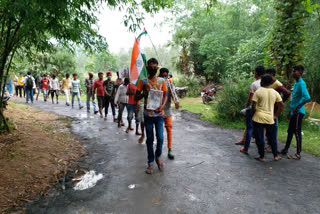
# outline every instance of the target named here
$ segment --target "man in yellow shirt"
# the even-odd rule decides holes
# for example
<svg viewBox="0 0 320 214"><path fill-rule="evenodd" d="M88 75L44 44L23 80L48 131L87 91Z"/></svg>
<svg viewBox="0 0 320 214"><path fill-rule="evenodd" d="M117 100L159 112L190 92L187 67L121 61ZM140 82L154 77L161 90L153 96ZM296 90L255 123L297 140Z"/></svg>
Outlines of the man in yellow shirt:
<svg viewBox="0 0 320 214"><path fill-rule="evenodd" d="M253 105L252 103L253 119L252 117L253 123L253 128L257 146L260 157L255 158L259 161L264 162L264 150L265 146L264 133L264 129L266 129L267 134L270 138L271 142L270 142L275 161L279 160L278 156L276 139L275 130L275 120L279 115L282 111L284 105L281 97L279 93L273 89L268 87L272 84L273 79L271 75L266 74L261 77L261 87L254 94L252 99ZM277 107L277 111L274 115L274 107L275 103Z"/></svg>

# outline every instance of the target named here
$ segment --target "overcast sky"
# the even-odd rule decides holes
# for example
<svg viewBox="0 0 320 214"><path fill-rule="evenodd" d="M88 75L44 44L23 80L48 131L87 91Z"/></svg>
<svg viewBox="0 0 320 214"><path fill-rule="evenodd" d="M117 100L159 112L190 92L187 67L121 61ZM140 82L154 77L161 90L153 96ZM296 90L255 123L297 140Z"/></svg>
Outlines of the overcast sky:
<svg viewBox="0 0 320 214"><path fill-rule="evenodd" d="M171 24L164 23L165 17L171 15L162 11L154 17L148 14L145 15L144 25L141 26L142 30L139 30L135 33L128 32L128 28L124 27L123 19L124 13L117 10L112 10L105 7L98 15L99 20L98 25L100 34L105 37L107 41L109 46L109 50L113 53L118 53L121 48L127 49L133 47L135 37L142 32L143 28L145 27L149 34L155 46L165 44L170 40L172 36L171 31ZM152 46L149 38L145 36L140 40L143 48Z"/></svg>

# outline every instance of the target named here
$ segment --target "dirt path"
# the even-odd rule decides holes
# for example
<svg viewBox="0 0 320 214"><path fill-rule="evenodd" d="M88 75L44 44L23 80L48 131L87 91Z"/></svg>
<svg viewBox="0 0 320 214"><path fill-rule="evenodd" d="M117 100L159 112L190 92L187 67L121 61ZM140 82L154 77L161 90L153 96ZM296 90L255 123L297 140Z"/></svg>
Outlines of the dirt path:
<svg viewBox="0 0 320 214"><path fill-rule="evenodd" d="M9 134L0 134L0 212L10 211L12 207L16 207L37 198L37 195L46 193L51 186L59 179L61 174L64 174L74 161L84 154L84 151L78 140L70 134L68 121L66 118L62 118L55 114L44 112L34 108L28 107L22 104L17 104L11 102L4 114L11 119L10 123L14 123L15 129Z"/></svg>
<svg viewBox="0 0 320 214"><path fill-rule="evenodd" d="M233 144L241 137L241 131L219 128L212 124L202 121L193 114L185 112L176 112L174 116L173 148L177 158L173 161L166 159L167 151L165 143L163 149L163 157L165 164L165 171L161 173L157 172L152 175L146 175L144 171L146 166L146 151L145 144L141 145L137 144L137 137L132 133L126 134L123 128L119 129L111 120L103 121L96 115L85 113L85 110L71 109L61 105L46 104L40 102L33 105L45 110L69 116L79 119L72 124L73 133L81 137L89 154L78 163L80 168L94 171L104 177L98 181L95 187L80 191L74 189L75 185L72 181L74 174L70 173L66 178L66 190L57 189L53 191L51 197L46 197L37 202L27 206L27 213L42 214L40 213L53 214L59 213L70 214L134 213L221 213L280 213L285 214L320 213L319 203L320 199L320 169L319 158L315 158L307 154L303 154L303 160L297 161L284 159L275 163L269 153L266 157L266 163L259 163L253 159L257 154L255 144L251 146L248 156L239 153L239 148Z"/></svg>

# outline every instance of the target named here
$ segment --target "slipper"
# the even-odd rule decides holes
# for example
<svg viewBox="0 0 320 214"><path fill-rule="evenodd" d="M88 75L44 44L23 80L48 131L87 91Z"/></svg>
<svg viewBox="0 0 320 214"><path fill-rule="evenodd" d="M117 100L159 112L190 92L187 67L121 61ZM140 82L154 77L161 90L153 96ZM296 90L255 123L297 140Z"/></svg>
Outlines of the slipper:
<svg viewBox="0 0 320 214"><path fill-rule="evenodd" d="M236 142L235 145L244 145L244 142L242 141L238 141L240 142Z"/></svg>
<svg viewBox="0 0 320 214"><path fill-rule="evenodd" d="M292 159L296 160L300 160L301 159L301 155L296 154L292 156Z"/></svg>
<svg viewBox="0 0 320 214"><path fill-rule="evenodd" d="M129 133L129 129L127 128L125 132L128 133Z"/></svg>
<svg viewBox="0 0 320 214"><path fill-rule="evenodd" d="M241 147L240 152L248 155L248 150L244 149L246 148L242 148Z"/></svg>
<svg viewBox="0 0 320 214"><path fill-rule="evenodd" d="M272 151L272 150L271 146L269 146L265 148L265 152L271 153Z"/></svg>
<svg viewBox="0 0 320 214"><path fill-rule="evenodd" d="M153 165L148 165L148 166L145 172L148 174L152 174L153 172Z"/></svg>
<svg viewBox="0 0 320 214"><path fill-rule="evenodd" d="M141 136L138 141L139 144L142 144L144 140L144 136Z"/></svg>
<svg viewBox="0 0 320 214"><path fill-rule="evenodd" d="M156 160L157 165L159 170L162 171L164 167L164 165L161 160Z"/></svg>
<svg viewBox="0 0 320 214"><path fill-rule="evenodd" d="M278 153L285 155L287 154L287 151L284 149L283 149Z"/></svg>
<svg viewBox="0 0 320 214"><path fill-rule="evenodd" d="M258 157L255 158L255 159L261 162L264 162L264 158Z"/></svg>
<svg viewBox="0 0 320 214"><path fill-rule="evenodd" d="M277 156L275 156L273 160L276 161L282 160L281 159L281 157Z"/></svg>
<svg viewBox="0 0 320 214"><path fill-rule="evenodd" d="M142 135L142 133L136 132L137 137L138 136Z"/></svg>
<svg viewBox="0 0 320 214"><path fill-rule="evenodd" d="M133 128L129 128L131 131L135 129Z"/></svg>

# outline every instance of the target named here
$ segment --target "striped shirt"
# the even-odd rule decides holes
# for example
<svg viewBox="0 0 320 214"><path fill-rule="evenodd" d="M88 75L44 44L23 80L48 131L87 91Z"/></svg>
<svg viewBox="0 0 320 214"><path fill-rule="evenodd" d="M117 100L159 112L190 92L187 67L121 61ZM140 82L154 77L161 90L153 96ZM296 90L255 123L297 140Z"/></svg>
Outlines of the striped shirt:
<svg viewBox="0 0 320 214"><path fill-rule="evenodd" d="M80 80L76 79L78 80L73 80L75 79L71 80L71 83L72 87L71 92L75 93L79 93L80 91L80 86L81 88L80 84Z"/></svg>

